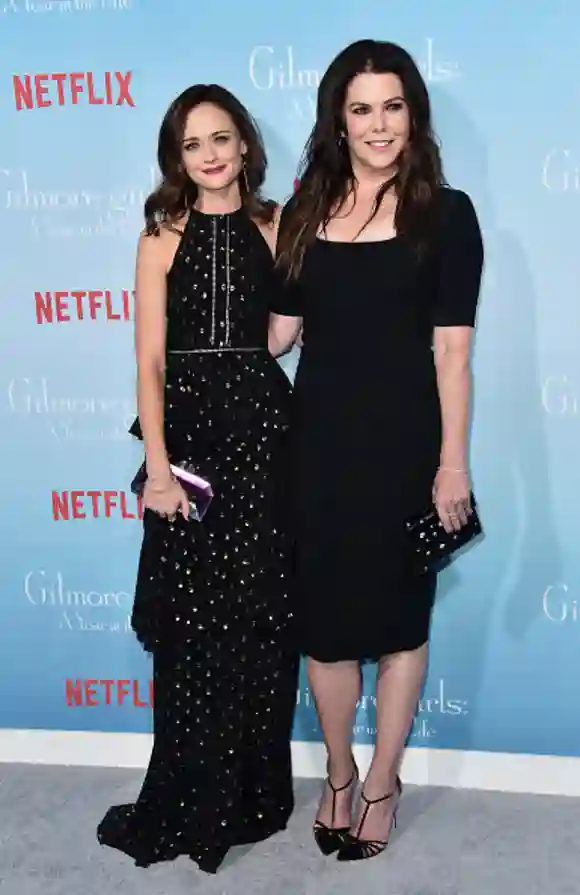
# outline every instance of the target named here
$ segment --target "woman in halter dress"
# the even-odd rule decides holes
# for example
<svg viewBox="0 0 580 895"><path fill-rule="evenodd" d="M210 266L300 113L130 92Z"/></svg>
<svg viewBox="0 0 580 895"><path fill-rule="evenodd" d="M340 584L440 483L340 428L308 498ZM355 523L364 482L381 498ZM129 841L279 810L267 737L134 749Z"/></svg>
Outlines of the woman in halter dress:
<svg viewBox="0 0 580 895"><path fill-rule="evenodd" d="M145 204L146 228L139 241L136 282L136 333L139 417L131 431L144 442L146 469L144 532L132 620L138 638L154 658L154 744L150 764L135 804L111 807L98 828L98 841L131 855L140 867L186 854L207 872L215 872L230 847L256 842L284 829L293 808L290 743L297 684L297 659L293 649L288 591L289 561L281 467L288 426L291 384L267 349L269 302L274 285L273 260L275 204L259 197L267 163L259 132L247 111L228 91L214 84L190 87L172 103L161 126L158 155L163 181ZM188 496L170 471L169 462L186 463L210 482L215 496L202 522L188 521Z"/></svg>

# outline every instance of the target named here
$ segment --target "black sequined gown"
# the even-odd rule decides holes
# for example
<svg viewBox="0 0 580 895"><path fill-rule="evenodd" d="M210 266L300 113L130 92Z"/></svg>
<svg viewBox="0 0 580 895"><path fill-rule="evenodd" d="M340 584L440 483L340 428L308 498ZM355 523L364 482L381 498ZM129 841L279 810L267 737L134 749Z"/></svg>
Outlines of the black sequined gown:
<svg viewBox="0 0 580 895"><path fill-rule="evenodd" d="M166 388L166 444L171 459L189 462L212 483L215 497L202 524L178 519L173 524L147 510L132 621L137 636L154 657L154 745L149 767L137 803L110 808L98 829L99 841L131 855L140 867L187 854L205 870L214 873L230 847L259 841L284 828L293 808L290 743L297 684L297 660L292 648L291 617L287 587L288 553L284 522L285 510L283 455L288 424L290 383L267 349L267 324L273 279L271 251L243 209L228 215L191 214L168 277ZM140 437L138 422L131 430Z"/></svg>

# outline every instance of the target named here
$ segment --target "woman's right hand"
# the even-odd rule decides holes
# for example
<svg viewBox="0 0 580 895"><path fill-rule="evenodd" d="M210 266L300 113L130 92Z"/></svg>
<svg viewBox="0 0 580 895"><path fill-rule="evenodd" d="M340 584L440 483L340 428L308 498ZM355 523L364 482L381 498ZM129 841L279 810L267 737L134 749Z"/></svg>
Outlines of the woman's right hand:
<svg viewBox="0 0 580 895"><path fill-rule="evenodd" d="M188 521L190 508L188 498L184 489L175 478L171 477L163 481L147 480L143 493L143 503L144 507L163 517L167 517L171 522L180 510L184 519Z"/></svg>

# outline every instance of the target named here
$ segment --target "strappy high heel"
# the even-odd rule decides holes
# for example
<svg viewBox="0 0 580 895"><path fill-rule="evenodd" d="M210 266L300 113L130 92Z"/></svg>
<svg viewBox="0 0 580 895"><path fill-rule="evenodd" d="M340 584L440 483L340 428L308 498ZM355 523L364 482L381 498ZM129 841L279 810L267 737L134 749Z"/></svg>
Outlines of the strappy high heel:
<svg viewBox="0 0 580 895"><path fill-rule="evenodd" d="M336 809L336 800L337 794L346 790L358 779L358 769L355 764L352 776L348 782L340 787L335 787L328 776L325 782L332 792L331 822L329 826L317 820L313 824L313 835L319 849L323 855L328 856L337 851L342 845L350 830L350 826L334 828L334 824Z"/></svg>
<svg viewBox="0 0 580 895"><path fill-rule="evenodd" d="M393 812L388 840L370 840L361 838L361 833L371 806L395 797L400 798L403 788L400 778L397 776L395 790L379 798L370 800L361 792L361 799L366 804L356 834L347 833L343 838L337 854L337 861L353 861L371 858L380 855L387 847L391 831L396 825L396 816L398 808L398 803Z"/></svg>

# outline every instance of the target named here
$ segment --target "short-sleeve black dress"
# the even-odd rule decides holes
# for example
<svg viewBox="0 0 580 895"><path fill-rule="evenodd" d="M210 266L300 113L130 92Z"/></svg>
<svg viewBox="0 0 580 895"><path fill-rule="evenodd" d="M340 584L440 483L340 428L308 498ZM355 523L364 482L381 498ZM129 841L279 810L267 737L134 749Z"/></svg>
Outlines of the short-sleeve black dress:
<svg viewBox="0 0 580 895"><path fill-rule="evenodd" d="M405 543L405 520L432 505L432 486L441 455L441 413L432 345L435 326L474 326L483 264L483 240L472 200L462 191L441 187L436 198L437 212L431 248L421 261L403 236L384 241L344 243L318 239L307 249L299 280L281 290L273 310L278 314L303 317L304 342L295 378L291 468L296 551L295 603L301 652L320 661L369 660L419 647L427 641L436 585L436 574L417 574L411 567Z"/></svg>

